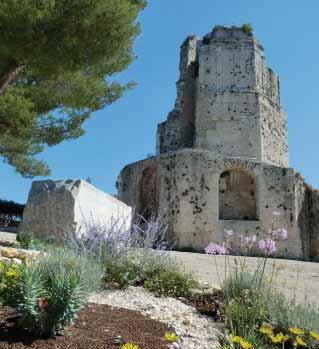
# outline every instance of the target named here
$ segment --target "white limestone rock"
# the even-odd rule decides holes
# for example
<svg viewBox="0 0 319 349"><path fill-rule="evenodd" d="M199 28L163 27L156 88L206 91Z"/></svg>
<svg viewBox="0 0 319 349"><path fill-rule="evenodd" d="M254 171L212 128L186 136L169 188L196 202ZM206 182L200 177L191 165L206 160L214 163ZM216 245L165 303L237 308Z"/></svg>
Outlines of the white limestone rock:
<svg viewBox="0 0 319 349"><path fill-rule="evenodd" d="M66 233L75 233L79 235L84 235L88 234L92 226L115 226L119 229L125 229L129 227L132 217L132 208L122 202L98 189L91 184L83 180L77 179L71 179L69 180L59 180L55 181L51 180L37 181L33 181L23 216L23 222L19 228L20 231L31 232L37 237L43 237L48 238L54 236L60 236Z"/></svg>

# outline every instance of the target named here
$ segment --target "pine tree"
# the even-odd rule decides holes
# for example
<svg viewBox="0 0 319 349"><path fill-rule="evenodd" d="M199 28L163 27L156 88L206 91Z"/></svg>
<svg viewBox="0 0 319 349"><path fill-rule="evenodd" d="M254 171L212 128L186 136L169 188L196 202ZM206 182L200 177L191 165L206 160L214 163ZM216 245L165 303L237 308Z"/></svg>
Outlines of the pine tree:
<svg viewBox="0 0 319 349"><path fill-rule="evenodd" d="M48 175L50 171L47 165L35 157L47 146L53 146L65 140L77 138L83 134L83 122L94 112L117 100L131 84L123 85L109 78L115 74L125 70L134 58L132 47L134 40L141 30L136 18L146 4L143 0L1 0L0 5L0 156L26 178L38 175Z"/></svg>

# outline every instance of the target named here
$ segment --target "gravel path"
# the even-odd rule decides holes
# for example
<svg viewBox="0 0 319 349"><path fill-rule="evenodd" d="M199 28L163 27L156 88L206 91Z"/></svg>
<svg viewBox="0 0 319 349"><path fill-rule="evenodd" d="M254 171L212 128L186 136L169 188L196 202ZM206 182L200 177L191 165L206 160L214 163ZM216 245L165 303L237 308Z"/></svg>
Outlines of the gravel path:
<svg viewBox="0 0 319 349"><path fill-rule="evenodd" d="M289 298L295 297L296 301L302 303L309 303L319 305L319 263L314 263L297 261L280 259L269 259L266 271L269 276L272 274L273 264L275 261L276 277L275 287L285 294ZM216 288L220 286L218 275L216 270L215 257L201 254L182 252L177 252L173 251L168 253L185 267L185 270L194 273L199 279L202 282ZM216 256L216 261L218 269L220 273L220 278L223 279L225 267L225 256ZM255 270L260 259L253 257L246 257L246 263L248 270ZM235 259L243 261L243 257L237 257L229 256L228 259L231 266L235 267Z"/></svg>
<svg viewBox="0 0 319 349"><path fill-rule="evenodd" d="M125 290L105 291L92 295L89 301L100 304L106 304L111 306L140 311L141 313L149 316L153 319L160 321L167 324L175 329L177 335L179 335L181 340L181 348L186 349L213 349L218 347L215 336L219 333L217 324L211 319L198 313L195 309L190 306L186 305L180 301L172 298L160 298L156 297L142 288L136 287L130 287Z"/></svg>

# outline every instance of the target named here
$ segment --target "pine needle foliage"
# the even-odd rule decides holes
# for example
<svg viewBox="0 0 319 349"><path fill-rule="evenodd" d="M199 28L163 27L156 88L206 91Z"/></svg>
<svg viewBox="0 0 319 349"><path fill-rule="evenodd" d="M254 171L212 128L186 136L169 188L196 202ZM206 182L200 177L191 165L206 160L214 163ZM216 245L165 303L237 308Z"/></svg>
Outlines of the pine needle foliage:
<svg viewBox="0 0 319 349"><path fill-rule="evenodd" d="M135 57L133 51L133 42L141 30L137 19L140 12L146 5L146 0L0 0L0 156L23 176L30 177L49 174L49 167L35 156L47 146L53 146L65 140L77 138L83 134L82 124L92 113L112 103L122 96L123 92L135 84L121 84L114 79L115 74L124 71Z"/></svg>

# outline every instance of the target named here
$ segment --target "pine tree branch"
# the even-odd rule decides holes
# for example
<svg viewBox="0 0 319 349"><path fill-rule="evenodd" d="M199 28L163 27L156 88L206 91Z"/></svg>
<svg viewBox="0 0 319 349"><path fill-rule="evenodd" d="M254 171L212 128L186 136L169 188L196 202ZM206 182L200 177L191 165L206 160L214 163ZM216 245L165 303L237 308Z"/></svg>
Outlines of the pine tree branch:
<svg viewBox="0 0 319 349"><path fill-rule="evenodd" d="M15 66L11 66L1 79L0 88L0 96L2 96L9 85L15 80L18 75L25 67L25 65L13 65Z"/></svg>

